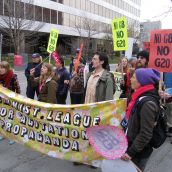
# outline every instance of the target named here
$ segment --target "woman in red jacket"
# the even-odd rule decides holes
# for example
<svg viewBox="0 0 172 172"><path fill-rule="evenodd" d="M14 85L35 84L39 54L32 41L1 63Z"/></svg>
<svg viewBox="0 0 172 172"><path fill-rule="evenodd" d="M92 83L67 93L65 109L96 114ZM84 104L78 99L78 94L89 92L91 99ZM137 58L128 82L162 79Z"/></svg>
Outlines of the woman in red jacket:
<svg viewBox="0 0 172 172"><path fill-rule="evenodd" d="M0 62L0 84L4 87L8 88L10 90L19 94L20 94L20 88L19 83L17 77L17 75L13 73L13 72L10 68L10 66L8 62L4 61ZM9 139L9 143L10 145L14 143L14 141L10 140ZM3 140L4 139L0 134L0 140Z"/></svg>

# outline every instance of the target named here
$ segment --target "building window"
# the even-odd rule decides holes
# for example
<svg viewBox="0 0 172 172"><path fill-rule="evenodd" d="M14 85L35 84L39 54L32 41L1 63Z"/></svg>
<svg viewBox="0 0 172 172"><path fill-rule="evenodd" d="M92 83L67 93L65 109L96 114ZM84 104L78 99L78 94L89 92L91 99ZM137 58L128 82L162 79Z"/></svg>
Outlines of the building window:
<svg viewBox="0 0 172 172"><path fill-rule="evenodd" d="M14 16L14 2L15 1L11 0L6 1L8 0L4 1L4 15L7 16Z"/></svg>
<svg viewBox="0 0 172 172"><path fill-rule="evenodd" d="M62 12L58 12L58 24L61 25L63 24L63 16Z"/></svg>
<svg viewBox="0 0 172 172"><path fill-rule="evenodd" d="M1 0L0 3L0 15L3 15L3 0Z"/></svg>
<svg viewBox="0 0 172 172"><path fill-rule="evenodd" d="M47 8L43 8L43 22L50 23L50 9Z"/></svg>
<svg viewBox="0 0 172 172"><path fill-rule="evenodd" d="M59 3L63 4L63 0L59 0Z"/></svg>
<svg viewBox="0 0 172 172"><path fill-rule="evenodd" d="M15 16L18 18L24 18L24 3L20 1L15 1Z"/></svg>
<svg viewBox="0 0 172 172"><path fill-rule="evenodd" d="M42 21L42 7L36 6L35 7L35 20L38 21Z"/></svg>
<svg viewBox="0 0 172 172"><path fill-rule="evenodd" d="M57 24L57 11L55 10L51 10L51 23L53 24Z"/></svg>
<svg viewBox="0 0 172 172"><path fill-rule="evenodd" d="M26 2L25 7L25 18L28 20L34 20L34 6L31 4L27 4Z"/></svg>

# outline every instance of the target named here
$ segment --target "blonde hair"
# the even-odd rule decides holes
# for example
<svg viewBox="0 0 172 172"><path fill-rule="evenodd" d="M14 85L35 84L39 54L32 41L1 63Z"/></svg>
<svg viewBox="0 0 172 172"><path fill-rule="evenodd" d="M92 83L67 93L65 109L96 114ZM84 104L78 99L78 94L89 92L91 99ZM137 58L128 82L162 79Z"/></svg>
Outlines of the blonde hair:
<svg viewBox="0 0 172 172"><path fill-rule="evenodd" d="M52 65L48 63L43 63L42 66L45 66L47 69L47 74L45 75L46 74L41 74L40 79L40 83L45 82L49 77L53 77L54 76L53 69L53 65Z"/></svg>
<svg viewBox="0 0 172 172"><path fill-rule="evenodd" d="M3 68L5 68L8 72L10 70L10 66L8 62L6 61L1 61L0 63L0 67Z"/></svg>

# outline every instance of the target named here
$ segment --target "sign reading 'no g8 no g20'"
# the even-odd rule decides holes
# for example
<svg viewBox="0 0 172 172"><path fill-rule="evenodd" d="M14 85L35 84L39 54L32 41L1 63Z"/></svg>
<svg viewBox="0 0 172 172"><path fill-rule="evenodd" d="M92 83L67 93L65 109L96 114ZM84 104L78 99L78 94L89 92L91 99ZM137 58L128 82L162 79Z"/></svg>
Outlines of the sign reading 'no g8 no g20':
<svg viewBox="0 0 172 172"><path fill-rule="evenodd" d="M125 17L120 17L122 18L119 18L112 20L112 32L113 36L114 50L116 51L120 51L127 50L128 48L128 41L127 26L127 22Z"/></svg>

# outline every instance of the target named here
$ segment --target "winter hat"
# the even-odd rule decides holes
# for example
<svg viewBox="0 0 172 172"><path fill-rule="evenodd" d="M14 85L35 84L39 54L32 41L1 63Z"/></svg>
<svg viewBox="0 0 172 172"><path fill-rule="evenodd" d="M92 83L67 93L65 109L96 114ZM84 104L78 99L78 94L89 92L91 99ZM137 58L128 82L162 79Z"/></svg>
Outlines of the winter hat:
<svg viewBox="0 0 172 172"><path fill-rule="evenodd" d="M141 85L142 86L151 84L155 84L159 82L160 78L160 73L157 71L151 68L139 68L138 70L137 68L135 72L136 76L136 77L138 81Z"/></svg>
<svg viewBox="0 0 172 172"><path fill-rule="evenodd" d="M139 56L143 57L144 58L148 61L149 61L149 52L148 52L144 50L142 51L141 51L137 54L137 58L139 58Z"/></svg>
<svg viewBox="0 0 172 172"><path fill-rule="evenodd" d="M32 58L39 58L40 56L40 54L38 53L34 53L33 55L32 53Z"/></svg>

